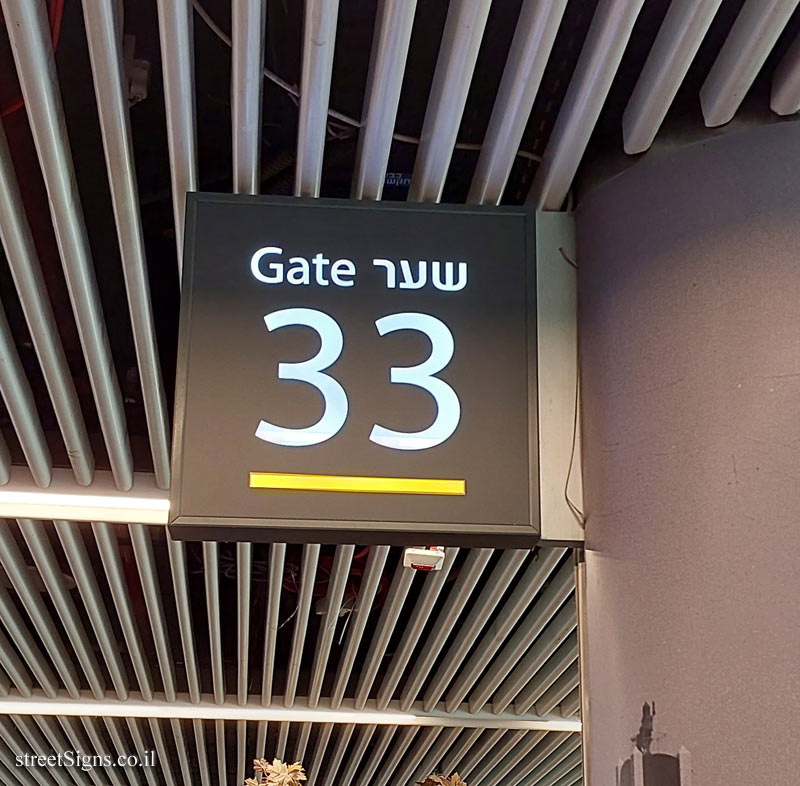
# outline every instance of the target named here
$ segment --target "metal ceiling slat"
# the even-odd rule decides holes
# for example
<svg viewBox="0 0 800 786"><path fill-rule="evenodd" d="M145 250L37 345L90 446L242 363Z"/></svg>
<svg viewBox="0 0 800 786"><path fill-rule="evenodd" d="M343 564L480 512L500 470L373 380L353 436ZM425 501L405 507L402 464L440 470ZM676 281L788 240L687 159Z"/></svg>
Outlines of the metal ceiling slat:
<svg viewBox="0 0 800 786"><path fill-rule="evenodd" d="M9 678L4 671L0 667L0 696L8 696L11 686L11 682ZM3 635L1 640L5 641L6 646L10 647L10 643ZM29 693L25 695L30 695Z"/></svg>
<svg viewBox="0 0 800 786"><path fill-rule="evenodd" d="M215 732L215 743L217 759L217 776L219 786L224 786L227 782L226 748L225 737L225 721L221 720L214 720Z"/></svg>
<svg viewBox="0 0 800 786"><path fill-rule="evenodd" d="M776 68L773 77L770 101L770 107L772 111L782 116L794 114L800 110L800 35L794 41ZM2 217L2 207L0 203L0 224Z"/></svg>
<svg viewBox="0 0 800 786"><path fill-rule="evenodd" d="M0 485L4 485L8 483L10 479L11 465L11 455L4 437L0 433Z"/></svg>
<svg viewBox="0 0 800 786"><path fill-rule="evenodd" d="M41 522L28 519L18 519L17 523L34 561L43 583L61 621L95 698L102 699L105 693L105 681L85 628L80 621L82 617L64 583L64 579L52 546Z"/></svg>
<svg viewBox="0 0 800 786"><path fill-rule="evenodd" d="M532 705L537 683L535 677L548 659L576 628L577 622L574 599L570 599L552 620L533 645L515 667L499 688L493 698L492 705L493 712L498 713L503 711L513 700L515 713L522 714Z"/></svg>
<svg viewBox="0 0 800 786"><path fill-rule="evenodd" d="M55 520L54 526L93 629L116 692L119 698L124 700L128 693L128 680L114 633L81 532L80 525L73 522ZM35 521L35 526L41 525Z"/></svg>
<svg viewBox="0 0 800 786"><path fill-rule="evenodd" d="M414 578L417 571L403 567L402 560L397 565L389 592L383 607L364 662L362 666L356 690L355 703L356 709L363 709L369 696L370 691L389 642L394 631L396 623Z"/></svg>
<svg viewBox="0 0 800 786"><path fill-rule="evenodd" d="M237 576L237 608L238 612L237 627L237 699L240 706L246 704L248 697L248 678L251 578L252 556L252 544L241 542L236 544Z"/></svg>
<svg viewBox="0 0 800 786"><path fill-rule="evenodd" d="M33 681L30 675L22 661L19 657L14 647L0 628L0 664L10 678L19 694L24 697L32 696ZM3 682L4 694L8 694L10 683ZM3 673L3 680L7 679Z"/></svg>
<svg viewBox="0 0 800 786"><path fill-rule="evenodd" d="M491 574L464 623L460 627L455 639L448 649L439 667L430 681L424 694L423 707L426 712L430 712L436 705L470 651L492 613L502 598L523 563L529 552L522 550L508 550L503 553L499 562ZM519 584L525 581L524 575Z"/></svg>
<svg viewBox="0 0 800 786"><path fill-rule="evenodd" d="M127 755L128 751L118 724L118 718L103 717L106 729L116 750L118 755ZM141 786L142 780L137 768L129 767L125 767L124 770L130 785L131 786Z"/></svg>
<svg viewBox="0 0 800 786"><path fill-rule="evenodd" d="M531 680L525 690L526 696L536 704L549 688L560 678L562 674L575 664L577 670L578 648L577 632L569 635L542 667L539 671L531 676ZM552 706L556 706L559 702L570 690L566 690Z"/></svg>
<svg viewBox="0 0 800 786"><path fill-rule="evenodd" d="M622 117L623 140L625 152L629 154L637 154L645 151L651 146L660 127L723 0L673 0L664 19L635 85Z"/></svg>
<svg viewBox="0 0 800 786"><path fill-rule="evenodd" d="M275 757L283 760L285 753L289 730L290 722L281 722L279 728L275 752Z"/></svg>
<svg viewBox="0 0 800 786"><path fill-rule="evenodd" d="M32 134L39 158L64 272L98 414L115 481L119 489L130 490L133 480L133 467L122 400L102 312L86 229L83 218L58 84L45 4L28 0L1 0Z"/></svg>
<svg viewBox="0 0 800 786"><path fill-rule="evenodd" d="M0 561L30 619L66 689L72 698L80 698L80 686L77 671L71 654L60 638L50 615L38 590L34 588L31 575L6 521L0 519Z"/></svg>
<svg viewBox="0 0 800 786"><path fill-rule="evenodd" d="M247 726L246 721L240 720L236 722L237 761L236 778L236 783L241 785L244 781L245 775L246 743Z"/></svg>
<svg viewBox="0 0 800 786"><path fill-rule="evenodd" d="M36 485L46 489L52 481L52 458L44 435L32 392L14 341L4 308L0 302L0 390L9 417Z"/></svg>
<svg viewBox="0 0 800 786"><path fill-rule="evenodd" d="M477 712L488 702L494 692L528 650L565 601L574 591L574 567L568 560L561 568L518 626L516 631L502 646L500 654L485 671L469 697L469 712Z"/></svg>
<svg viewBox="0 0 800 786"><path fill-rule="evenodd" d="M427 575L417 602L408 624L404 626L399 644L393 655L388 669L384 676L377 694L377 706L379 710L385 709L391 700L398 683L406 671L406 668L444 586L459 552L458 548L446 548L444 561L440 569Z"/></svg>
<svg viewBox="0 0 800 786"><path fill-rule="evenodd" d="M303 761L310 736L313 727L313 723L302 723L298 732L294 750L294 760L299 761Z"/></svg>
<svg viewBox="0 0 800 786"><path fill-rule="evenodd" d="M62 729L55 719L50 717L46 717L34 716L33 718L36 724L41 730L48 743L53 750L60 751L67 750L70 744L64 734ZM70 775L78 786L88 786L89 780L87 773L79 769L72 769Z"/></svg>
<svg viewBox="0 0 800 786"><path fill-rule="evenodd" d="M198 762L201 780L201 786L211 786L211 778L208 760L208 753L205 741L205 728L201 719L193 719L192 724L193 732L195 739L196 761Z"/></svg>
<svg viewBox="0 0 800 786"><path fill-rule="evenodd" d="M479 739L479 743L473 746L468 755L464 757L458 766L459 775L464 779L468 778L471 771L480 763L490 750L494 749L499 741L503 738L507 731L506 729L487 729Z"/></svg>
<svg viewBox="0 0 800 786"><path fill-rule="evenodd" d="M84 751L88 749L85 740L78 724L78 719L70 717L59 717L58 721L71 745L72 750L79 751ZM90 780L97 786L108 786L101 777L98 768L91 768L88 773Z"/></svg>
<svg viewBox="0 0 800 786"><path fill-rule="evenodd" d="M163 774L167 786L176 786L176 782L171 763L171 757L168 751L163 732L160 720L151 718L149 721L150 728L159 762L159 768Z"/></svg>
<svg viewBox="0 0 800 786"><path fill-rule="evenodd" d="M321 786L333 786L335 778L341 765L342 760L355 728L355 724L340 725L332 753L328 757L328 762L324 777Z"/></svg>
<svg viewBox="0 0 800 786"><path fill-rule="evenodd" d="M10 716L11 721L24 738L29 747L23 752L29 752L46 755L50 754L52 749L49 745L32 719L28 717L18 716ZM67 771L61 771L63 768L54 768L49 772L60 786L72 786L73 781L69 776Z"/></svg>
<svg viewBox="0 0 800 786"><path fill-rule="evenodd" d="M460 774L465 778L469 777L471 783L479 782L486 774L496 768L507 755L517 749L527 735L534 735L538 733L524 730L508 730L503 737L501 744L486 752L479 761L463 767Z"/></svg>
<svg viewBox="0 0 800 786"><path fill-rule="evenodd" d="M336 670L336 678L331 695L331 707L338 710L343 699L352 670L356 655L367 623L390 550L388 546L372 546L369 554L365 571L359 590L357 598L344 649Z"/></svg>
<svg viewBox="0 0 800 786"><path fill-rule="evenodd" d="M551 786L574 786L574 784L578 784L582 779L582 766L579 764L560 778L552 782Z"/></svg>
<svg viewBox="0 0 800 786"><path fill-rule="evenodd" d="M81 720L82 725L88 737L92 747L92 752L104 756L112 757L110 750L106 744L97 728L94 718L83 717ZM103 769L114 786L124 786L125 782L119 768L111 766Z"/></svg>
<svg viewBox="0 0 800 786"><path fill-rule="evenodd" d="M529 193L527 201L538 209L559 210L566 198L615 76L644 0L599 0L572 77Z"/></svg>
<svg viewBox="0 0 800 786"><path fill-rule="evenodd" d="M446 602L438 616L430 636L426 638L425 648L419 654L408 676L400 698L400 708L405 712L411 707L437 659L442 653L444 646L493 554L495 549L470 549L467 558L458 575L455 584L448 594Z"/></svg>
<svg viewBox="0 0 800 786"><path fill-rule="evenodd" d="M307 633L310 610L313 599L313 593L320 550L320 544L303 544L302 556L301 582L298 597L297 613L295 619L289 663L286 672L286 687L284 693L284 705L289 708L293 705L296 694L297 685L304 646Z"/></svg>
<svg viewBox="0 0 800 786"><path fill-rule="evenodd" d="M147 747L144 741L141 730L136 719L128 718L126 720L137 755L143 760ZM164 786L160 783L156 779L154 768L145 767L143 770L148 786Z"/></svg>
<svg viewBox="0 0 800 786"><path fill-rule="evenodd" d="M339 4L339 0L305 0L300 98L298 122L297 159L294 192L296 196L319 197L324 147L326 136L328 109Z"/></svg>
<svg viewBox="0 0 800 786"><path fill-rule="evenodd" d="M101 522L92 522L92 528L106 577L135 674L143 697L149 702L153 698L153 687L149 664L145 656L139 631L134 617L130 598L122 570L117 539L114 530L114 525Z"/></svg>
<svg viewBox="0 0 800 786"><path fill-rule="evenodd" d="M578 713L580 709L580 688L578 686L561 701L560 706L563 717L570 717Z"/></svg>
<svg viewBox="0 0 800 786"><path fill-rule="evenodd" d="M746 0L739 13L700 90L700 103L706 127L714 127L722 125L730 121L753 83L798 4L798 0Z"/></svg>
<svg viewBox="0 0 800 786"><path fill-rule="evenodd" d="M225 688L222 653L220 605L219 596L219 580L218 543L205 541L203 545L204 571L205 590L207 610L207 620L209 632L210 656L214 701L220 705L225 699Z"/></svg>
<svg viewBox="0 0 800 786"><path fill-rule="evenodd" d="M5 744L5 746L0 745L0 760L11 772L30 773L35 781L31 781L42 786L49 786L49 773L37 767L31 767L24 770L16 765L13 757L28 752L13 729L13 725L0 716L0 736ZM11 755L6 751L10 751Z"/></svg>
<svg viewBox="0 0 800 786"><path fill-rule="evenodd" d="M83 0L85 26L112 204L115 220L141 389L156 483L161 489L168 489L170 484L169 419L156 338L145 253L133 156L126 80L121 49L120 21L117 17L118 7L107 0Z"/></svg>
<svg viewBox="0 0 800 786"><path fill-rule="evenodd" d="M272 703L275 652L279 622L280 600L283 579L286 547L286 543L275 543L270 546L269 582L267 602L267 614L265 628L264 655L262 674L262 703L265 707Z"/></svg>
<svg viewBox="0 0 800 786"><path fill-rule="evenodd" d="M434 744L428 751L406 784L406 786L413 786L417 784L429 774L440 771L439 765L445 755L461 732L461 728L457 727L449 727L443 729L442 733L438 736ZM403 786L399 782L397 786Z"/></svg>
<svg viewBox="0 0 800 786"><path fill-rule="evenodd" d="M232 0L231 9L232 28L231 41L231 110L233 149L233 193L259 194L261 137L262 127L261 118L266 10L266 0Z"/></svg>
<svg viewBox="0 0 800 786"><path fill-rule="evenodd" d="M447 753L441 764L443 773L450 774L458 770L459 765L464 757L483 733L483 729L479 728L469 728L464 730L456 742Z"/></svg>
<svg viewBox="0 0 800 786"><path fill-rule="evenodd" d="M472 79L492 0L452 0L449 5L432 84L430 90L407 200L414 202L436 202L440 201Z"/></svg>
<svg viewBox="0 0 800 786"><path fill-rule="evenodd" d="M189 756L183 728L179 719L170 719L170 724L178 758L179 768L179 773L183 774L184 780L190 771Z"/></svg>
<svg viewBox="0 0 800 786"><path fill-rule="evenodd" d="M42 271L27 218L2 124L0 122L0 237L19 298L31 338L76 480L81 485L88 485L93 479L94 459L73 379L67 361L45 285ZM0 481L2 478L2 449L0 449Z"/></svg>
<svg viewBox="0 0 800 786"><path fill-rule="evenodd" d="M315 786L321 770L322 766L326 759L326 751L334 726L331 722L320 725L308 769L308 777L307 786Z"/></svg>
<svg viewBox="0 0 800 786"><path fill-rule="evenodd" d="M421 729L413 727L403 727L394 737L392 746L386 758L382 763L377 775L371 783L371 786L385 786L391 778L393 784L396 780L399 784L402 779L397 778L397 768L405 755L410 745L421 731Z"/></svg>
<svg viewBox="0 0 800 786"><path fill-rule="evenodd" d="M448 712L452 712L459 706L474 684L478 680L539 592L563 555L564 549L553 549L539 552L538 558L532 561L493 622L484 633L471 656L446 694L445 705Z"/></svg>
<svg viewBox="0 0 800 786"><path fill-rule="evenodd" d="M173 540L168 534L167 541L172 580L173 593L175 600L189 695L192 702L196 703L200 701L201 689L197 663L197 659L189 595L186 562L186 546L184 541Z"/></svg>
<svg viewBox="0 0 800 786"><path fill-rule="evenodd" d="M578 686L579 680L579 670L577 661L574 661L550 686L536 701L534 706L536 714L541 715L545 715L551 713L559 704L564 699Z"/></svg>
<svg viewBox="0 0 800 786"><path fill-rule="evenodd" d="M265 721L259 721L257 725L256 748L255 758L265 758L266 754L266 743L268 728L268 723Z"/></svg>
<svg viewBox="0 0 800 786"><path fill-rule="evenodd" d="M442 733L444 727L429 727L419 729L412 748L408 753L402 757L401 768L396 770L392 775L392 783L401 786L408 783L409 778Z"/></svg>
<svg viewBox="0 0 800 786"><path fill-rule="evenodd" d="M38 644L33 638L26 623L21 616L12 600L6 587L0 586L0 620L12 639L16 647L33 675L39 683L44 693L50 698L55 698L60 687L49 661L41 651ZM4 668L9 668L4 661Z"/></svg>
<svg viewBox="0 0 800 786"><path fill-rule="evenodd" d="M495 786L502 781L510 771L521 762L548 733L543 731L532 731L527 733L523 741L519 744L500 761L489 766L482 764L471 778L470 783L476 786Z"/></svg>
<svg viewBox="0 0 800 786"><path fill-rule="evenodd" d="M370 755L365 766L357 772L357 779L353 782L358 786L368 786L374 773L382 759L398 728L394 725L380 727L377 739L371 750ZM343 779L342 782L348 782Z"/></svg>
<svg viewBox="0 0 800 786"><path fill-rule="evenodd" d="M370 54L370 61L362 111L362 125L359 135L351 194L351 198L377 200L381 199L390 152L417 3L417 0L379 0Z"/></svg>
<svg viewBox="0 0 800 786"><path fill-rule="evenodd" d="M581 763L581 750L575 750L570 754L557 762L552 761L556 754L538 768L536 772L531 773L520 782L520 786L553 786L557 781L576 767L580 767ZM578 746L579 742L574 744Z"/></svg>
<svg viewBox="0 0 800 786"><path fill-rule="evenodd" d="M344 593L349 575L354 549L354 545L338 545L336 549L325 601L325 611L321 617L308 694L309 706L314 707L318 704L329 659L330 651L339 618Z"/></svg>
<svg viewBox="0 0 800 786"><path fill-rule="evenodd" d="M339 783L346 784L354 783L355 775L358 770L362 760L376 730L377 726L373 724L362 725L357 732L357 739L349 756L344 769L339 779Z"/></svg>
<svg viewBox="0 0 800 786"><path fill-rule="evenodd" d="M555 733L548 736L541 748L534 750L533 755L526 757L520 765L511 771L504 782L510 786L515 786L529 778L532 785L536 783L535 777L543 777L557 765L580 747L580 735L564 735Z"/></svg>
<svg viewBox="0 0 800 786"><path fill-rule="evenodd" d="M148 525L138 524L130 524L128 526L143 594L149 618L164 691L167 701L175 701L176 695L174 665L169 632L165 623L166 618L150 533Z"/></svg>
<svg viewBox="0 0 800 786"><path fill-rule="evenodd" d="M195 117L193 26L191 0L157 0L164 95L166 113L173 209L179 273L182 269L184 222L184 207L186 193L196 191L198 186Z"/></svg>
<svg viewBox="0 0 800 786"><path fill-rule="evenodd" d="M512 41L467 199L468 204L499 204L518 151L568 0L525 0L521 9Z"/></svg>
<svg viewBox="0 0 800 786"><path fill-rule="evenodd" d="M9 786L36 786L37 782L33 779L27 771L12 765L10 757L4 750L0 750L0 775L3 783Z"/></svg>

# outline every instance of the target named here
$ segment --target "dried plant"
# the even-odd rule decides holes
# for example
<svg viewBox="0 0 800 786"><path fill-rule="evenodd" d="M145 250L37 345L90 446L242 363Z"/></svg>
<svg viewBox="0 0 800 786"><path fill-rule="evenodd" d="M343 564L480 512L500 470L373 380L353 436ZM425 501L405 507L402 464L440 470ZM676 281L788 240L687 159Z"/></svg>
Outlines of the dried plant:
<svg viewBox="0 0 800 786"><path fill-rule="evenodd" d="M265 759L255 759L253 764L256 777L245 779L245 786L300 786L306 779L305 771L300 762L288 764L276 758L271 763Z"/></svg>
<svg viewBox="0 0 800 786"><path fill-rule="evenodd" d="M449 776L445 776L440 774L433 774L426 777L418 786L467 786L466 784L457 772Z"/></svg>

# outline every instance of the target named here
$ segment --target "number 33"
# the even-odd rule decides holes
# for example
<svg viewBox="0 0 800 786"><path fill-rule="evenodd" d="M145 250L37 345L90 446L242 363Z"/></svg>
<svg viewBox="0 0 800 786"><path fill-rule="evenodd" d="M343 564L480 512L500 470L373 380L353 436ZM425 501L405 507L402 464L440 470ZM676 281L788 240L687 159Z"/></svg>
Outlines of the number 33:
<svg viewBox="0 0 800 786"><path fill-rule="evenodd" d="M342 330L333 318L317 309L291 308L272 312L264 317L267 329L271 331L288 326L307 326L320 336L321 347L315 356L302 362L278 364L278 379L303 381L318 389L324 400L323 416L314 424L303 428L282 427L261 420L254 435L268 443L286 446L309 446L322 443L336 435L344 425L348 412L348 397L342 385L325 371L339 359L344 345ZM405 312L385 316L375 321L380 336L400 330L415 330L426 335L432 344L431 354L423 363L409 367L391 367L390 383L413 385L426 390L436 401L437 413L429 428L414 432L400 432L374 424L369 439L385 447L398 450L422 450L441 444L455 432L460 420L460 402L454 390L444 381L433 376L449 365L454 353L454 339L449 329L440 319L421 313Z"/></svg>

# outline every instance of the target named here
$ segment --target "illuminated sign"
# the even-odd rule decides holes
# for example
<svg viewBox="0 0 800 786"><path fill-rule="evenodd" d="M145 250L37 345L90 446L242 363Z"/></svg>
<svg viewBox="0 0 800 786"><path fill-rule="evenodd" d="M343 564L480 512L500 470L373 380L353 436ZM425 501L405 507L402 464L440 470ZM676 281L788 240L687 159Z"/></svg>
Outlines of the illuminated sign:
<svg viewBox="0 0 800 786"><path fill-rule="evenodd" d="M323 542L470 543L533 543L539 530L536 377L534 219L525 208L494 208L191 194L188 199L171 502L172 533L179 538L212 527L200 536L221 539L319 540Z"/></svg>

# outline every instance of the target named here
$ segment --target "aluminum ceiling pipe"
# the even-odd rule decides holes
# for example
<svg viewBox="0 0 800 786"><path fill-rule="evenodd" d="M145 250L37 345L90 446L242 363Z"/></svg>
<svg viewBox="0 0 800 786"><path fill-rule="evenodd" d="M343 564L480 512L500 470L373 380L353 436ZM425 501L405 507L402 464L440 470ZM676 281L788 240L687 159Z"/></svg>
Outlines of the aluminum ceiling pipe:
<svg viewBox="0 0 800 786"><path fill-rule="evenodd" d="M41 0L2 0L2 6L31 129L49 199L50 210L71 302L108 454L117 488L129 490L133 482L133 467L122 399L111 353L89 247L65 124L45 6Z"/></svg>
<svg viewBox="0 0 800 786"><path fill-rule="evenodd" d="M713 127L725 124L732 119L792 14L798 5L798 0L746 0L700 91L701 106L706 126Z"/></svg>
<svg viewBox="0 0 800 786"><path fill-rule="evenodd" d="M156 482L160 488L166 489L170 486L169 420L154 326L133 156L126 84L119 35L119 21L115 13L115 5L107 0L83 0L85 25L112 203L113 207L144 406Z"/></svg>
<svg viewBox="0 0 800 786"><path fill-rule="evenodd" d="M497 94L467 199L470 204L499 204L519 148L568 0L526 0L522 7Z"/></svg>
<svg viewBox="0 0 800 786"><path fill-rule="evenodd" d="M492 0L453 0L449 6L424 120L407 200L414 202L436 202L440 201L467 98Z"/></svg>
<svg viewBox="0 0 800 786"><path fill-rule="evenodd" d="M417 0L380 0L371 48L369 69L367 79L351 194L352 198L380 200L382 195L414 20Z"/></svg>
<svg viewBox="0 0 800 786"><path fill-rule="evenodd" d="M770 104L772 111L780 115L789 115L800 111L800 35L793 43L776 69L773 79Z"/></svg>
<svg viewBox="0 0 800 786"><path fill-rule="evenodd" d="M339 0L306 0L305 4L300 101L298 123L297 157L294 192L296 196L319 197L324 149L327 130L327 121L338 12Z"/></svg>
<svg viewBox="0 0 800 786"><path fill-rule="evenodd" d="M38 360L77 483L84 486L92 482L94 467L94 459L77 395L46 289L42 272L27 219L3 128L0 122L0 236ZM0 480L4 483L8 481L8 472L3 471L4 442L0 441Z"/></svg>

